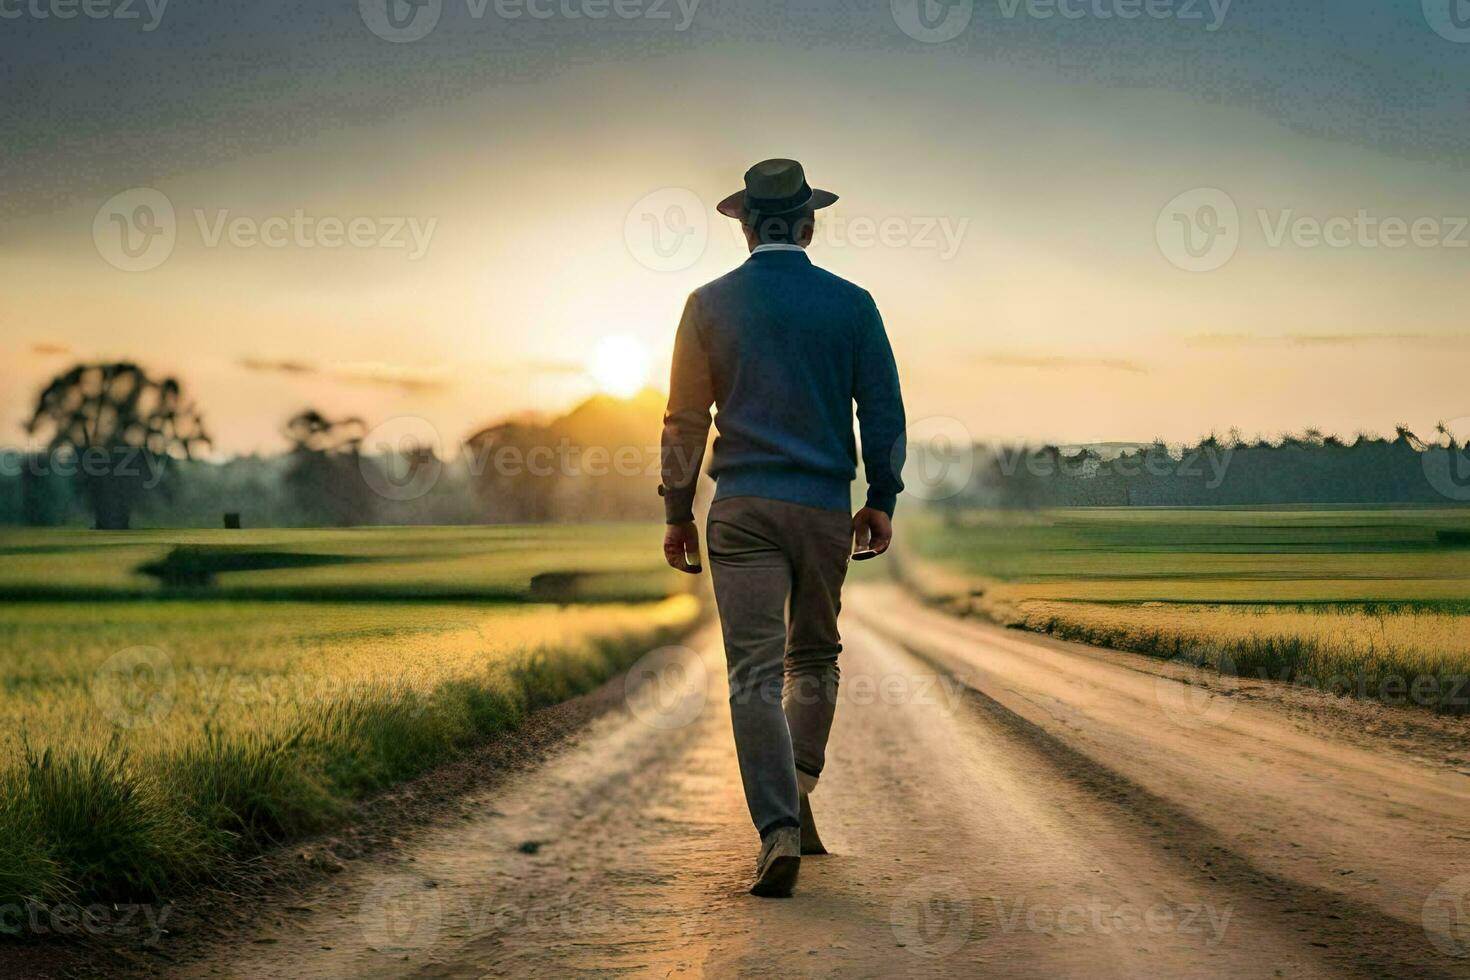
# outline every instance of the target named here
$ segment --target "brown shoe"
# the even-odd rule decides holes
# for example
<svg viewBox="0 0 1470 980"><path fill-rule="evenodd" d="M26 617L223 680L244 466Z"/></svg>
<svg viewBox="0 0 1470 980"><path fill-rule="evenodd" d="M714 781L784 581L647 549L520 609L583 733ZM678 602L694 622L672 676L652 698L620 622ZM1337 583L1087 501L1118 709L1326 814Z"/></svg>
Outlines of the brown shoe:
<svg viewBox="0 0 1470 980"><path fill-rule="evenodd" d="M800 854L805 855L825 855L829 853L820 838L811 809L808 792L802 791L800 795Z"/></svg>
<svg viewBox="0 0 1470 980"><path fill-rule="evenodd" d="M796 828L784 827L771 831L764 839L758 860L756 880L749 893L758 897L791 897L799 874L800 856L800 835Z"/></svg>

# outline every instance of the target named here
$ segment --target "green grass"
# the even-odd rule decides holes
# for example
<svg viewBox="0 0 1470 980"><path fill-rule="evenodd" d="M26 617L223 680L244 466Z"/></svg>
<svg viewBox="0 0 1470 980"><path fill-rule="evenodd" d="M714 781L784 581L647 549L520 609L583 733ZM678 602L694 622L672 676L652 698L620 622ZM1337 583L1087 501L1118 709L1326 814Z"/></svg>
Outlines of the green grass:
<svg viewBox="0 0 1470 980"><path fill-rule="evenodd" d="M586 588L577 598L592 601L637 601L659 598L669 590L670 573L658 563L658 526L639 524L596 525L374 528L318 530L214 530L105 532L71 529L0 530L0 600L138 598L194 594L186 584L164 581L147 570L180 562L179 554L204 553L213 575L207 587L214 598L337 600L341 601L432 600L522 601L531 598L532 577L546 573L578 573Z"/></svg>
<svg viewBox="0 0 1470 980"><path fill-rule="evenodd" d="M675 574L662 569L656 526L545 529L410 529L339 532L250 532L243 541L229 532L101 535L67 532L6 534L0 548L25 560L25 575L6 567L7 585L50 598L7 601L0 609L0 707L8 723L0 742L0 902L150 901L259 850L340 822L354 802L428 770L518 726L529 712L593 688L647 651L672 641L694 624L700 608ZM134 568L165 559L178 546L204 547L215 584L163 591ZM597 588L568 605L524 601L547 571ZM225 571L214 560L222 543L273 556L263 563L228 553Z"/></svg>
<svg viewBox="0 0 1470 980"><path fill-rule="evenodd" d="M1412 698L1413 702L1456 712L1470 709L1470 567L1470 548L1465 547L1470 509L1097 509L1031 513L971 512L942 519L931 513L909 523L907 576L921 591L959 611L980 614L1003 623L1101 645L1212 664L1243 675L1290 680L1377 697L1394 698L1398 683L1420 679L1430 693Z"/></svg>

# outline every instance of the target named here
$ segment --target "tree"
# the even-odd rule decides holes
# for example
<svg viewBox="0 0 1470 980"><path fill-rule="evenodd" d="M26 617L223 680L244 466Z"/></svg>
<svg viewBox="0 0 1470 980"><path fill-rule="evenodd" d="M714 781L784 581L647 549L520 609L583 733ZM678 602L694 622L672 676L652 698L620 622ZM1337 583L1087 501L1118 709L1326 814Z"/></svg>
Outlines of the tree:
<svg viewBox="0 0 1470 980"><path fill-rule="evenodd" d="M96 529L127 530L137 500L167 458L193 458L197 451L213 445L193 404L184 397L180 383L174 378L154 379L133 362L78 365L53 379L41 393L36 409L24 428L29 436L48 438L47 456L54 461L69 458L84 496L93 511Z"/></svg>
<svg viewBox="0 0 1470 980"><path fill-rule="evenodd" d="M371 523L375 504L370 489L363 476L362 443L367 433L366 423L356 416L333 421L314 409L305 409L287 421L284 434L291 443L290 462L284 480L302 507L308 522L347 526Z"/></svg>

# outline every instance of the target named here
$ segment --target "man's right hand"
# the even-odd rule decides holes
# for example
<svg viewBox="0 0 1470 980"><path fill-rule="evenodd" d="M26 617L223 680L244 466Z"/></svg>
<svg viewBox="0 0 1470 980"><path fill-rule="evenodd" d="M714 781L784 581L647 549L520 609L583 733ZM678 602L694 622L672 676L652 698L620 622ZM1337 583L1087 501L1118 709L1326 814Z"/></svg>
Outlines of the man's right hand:
<svg viewBox="0 0 1470 980"><path fill-rule="evenodd" d="M664 552L667 563L674 569L690 574L699 574L702 569L698 529L693 521L685 523L666 525Z"/></svg>
<svg viewBox="0 0 1470 980"><path fill-rule="evenodd" d="M893 534L892 520L885 512L866 506L854 516L852 522L856 553L872 550L875 554L883 554L890 546Z"/></svg>

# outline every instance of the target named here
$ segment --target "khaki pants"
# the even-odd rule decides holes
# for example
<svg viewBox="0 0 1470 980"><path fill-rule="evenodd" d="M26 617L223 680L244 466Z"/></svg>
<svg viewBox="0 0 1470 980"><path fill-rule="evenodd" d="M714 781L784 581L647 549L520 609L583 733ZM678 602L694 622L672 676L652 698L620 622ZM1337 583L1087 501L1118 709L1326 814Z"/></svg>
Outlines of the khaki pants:
<svg viewBox="0 0 1470 980"><path fill-rule="evenodd" d="M836 704L839 676L840 638L837 625L841 592L850 556L852 535L850 514L756 497L716 499L709 512L706 539L726 650L732 720L743 784L753 821L762 836L780 826L798 826L798 769L809 784L820 776Z"/></svg>

